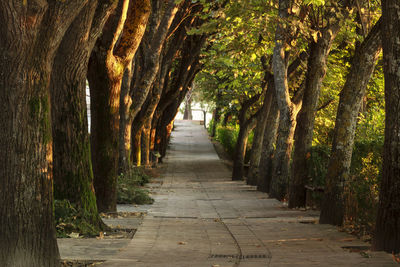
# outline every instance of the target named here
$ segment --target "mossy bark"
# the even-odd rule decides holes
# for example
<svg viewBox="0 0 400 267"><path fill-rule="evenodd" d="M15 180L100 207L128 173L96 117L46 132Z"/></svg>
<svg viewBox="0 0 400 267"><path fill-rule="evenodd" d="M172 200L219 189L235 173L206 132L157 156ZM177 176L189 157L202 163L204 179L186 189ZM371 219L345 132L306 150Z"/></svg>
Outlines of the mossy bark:
<svg viewBox="0 0 400 267"><path fill-rule="evenodd" d="M0 262L2 266L14 266L51 267L60 266L59 255L55 233L53 212L52 169L52 144L49 85L52 65L56 50L66 30L85 4L85 1L73 0L66 3L57 1L33 1L26 5L12 1L0 1L0 105L2 111L0 115L0 190Z"/></svg>
<svg viewBox="0 0 400 267"><path fill-rule="evenodd" d="M96 199L93 186L93 173L91 161L90 142L88 131L86 100L86 78L88 62L91 50L109 14L114 7L113 1L91 1L81 11L66 33L56 55L52 72L51 87L53 147L53 161L54 193L56 199L66 199L75 205L83 219L99 231L104 228L97 209Z"/></svg>

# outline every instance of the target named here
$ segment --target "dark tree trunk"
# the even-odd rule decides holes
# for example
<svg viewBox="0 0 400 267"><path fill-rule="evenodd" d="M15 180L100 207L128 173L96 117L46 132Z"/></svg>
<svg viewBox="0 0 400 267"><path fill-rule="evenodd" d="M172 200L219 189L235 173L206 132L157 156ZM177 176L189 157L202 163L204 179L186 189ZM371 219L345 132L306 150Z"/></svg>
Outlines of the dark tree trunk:
<svg viewBox="0 0 400 267"><path fill-rule="evenodd" d="M66 30L85 4L85 1L73 0L66 3L57 1L52 2L38 1L23 5L14 1L0 1L0 105L2 111L0 117L0 192L0 262L3 267L20 267L24 266L41 267L52 267L60 265L54 225L53 211L52 172L52 143L49 84L52 65L55 53Z"/></svg>
<svg viewBox="0 0 400 267"><path fill-rule="evenodd" d="M313 138L314 124L319 95L323 79L326 73L326 62L333 42L340 28L338 22L334 22L321 31L321 36L316 42L312 41L310 45L310 56L308 60L305 89L302 103L302 107L297 117L297 123L294 140L295 139L292 168L292 179L290 184L289 201L289 207L292 208L305 206L306 198L306 193L305 186L308 180L308 161Z"/></svg>
<svg viewBox="0 0 400 267"><path fill-rule="evenodd" d="M262 150L260 162L259 171L257 182L257 190L264 192L269 193L271 181L272 164L274 155L275 146L277 135L279 116L279 111L274 94L269 111L263 138Z"/></svg>
<svg viewBox="0 0 400 267"><path fill-rule="evenodd" d="M373 246L375 250L383 250L390 253L400 253L400 151L400 73L399 69L400 63L400 2L395 0L382 0L382 15L383 19L382 32L384 68L385 84L385 112L386 116L385 123L385 137L383 161L383 173L380 187L379 204Z"/></svg>
<svg viewBox="0 0 400 267"><path fill-rule="evenodd" d="M108 20L92 54L89 62L88 79L90 86L92 123L91 124L91 136L92 158L94 177L94 183L98 207L99 211L116 211L116 181L118 172L119 150L119 116L120 94L122 80L125 69L131 61L135 54L145 30L150 11L150 0L143 1L139 0L130 1L124 0L120 0L115 12Z"/></svg>
<svg viewBox="0 0 400 267"><path fill-rule="evenodd" d="M250 164L249 171L247 179L247 184L253 185L257 185L258 178L259 172L259 168L261 157L263 145L265 129L267 125L268 116L270 110L274 92L274 85L272 81L272 77L271 77L265 98L263 102L263 105L260 112L257 117L257 125L254 132L253 142L251 150L250 159Z"/></svg>
<svg viewBox="0 0 400 267"><path fill-rule="evenodd" d="M202 36L193 35L188 37L183 46L181 52L181 57L179 61L178 67L174 68L172 75L172 77L166 86L166 88L162 93L161 98L155 110L152 122L152 132L154 132L154 149L158 151L162 157L164 157L168 138L166 128L175 117L178 107L183 100L199 69L199 56L201 48L206 40L206 36Z"/></svg>
<svg viewBox="0 0 400 267"><path fill-rule="evenodd" d="M222 94L221 90L218 90L216 100L216 107L213 114L213 122L211 126L212 127L211 132L211 137L215 137L216 135L216 129L219 122L220 124L221 116L222 107L221 104L222 98Z"/></svg>
<svg viewBox="0 0 400 267"><path fill-rule="evenodd" d="M247 114L252 105L256 103L259 99L261 97L261 93L250 98L245 100L241 105L241 109L240 109L238 118L239 120L239 131L234 153L233 158L233 163L232 180L243 180L244 174L244 163L247 145L248 136L250 132L256 125L256 119L258 115L261 111L259 110L256 114L252 114L248 119Z"/></svg>
<svg viewBox="0 0 400 267"><path fill-rule="evenodd" d="M160 118L157 125L157 132L156 130L157 135L156 139L158 140L155 147L160 154L162 158L166 156L166 151L174 119L178 111L178 108L183 99L184 98L176 100L165 109Z"/></svg>
<svg viewBox="0 0 400 267"><path fill-rule="evenodd" d="M54 193L56 199L66 199L75 204L87 221L99 232L102 228L103 224L98 213L93 185L93 175L90 151L90 142L88 133L86 99L86 81L87 67L90 53L95 41L101 30L107 17L113 6L105 1L92 1L85 6L67 31L57 53L53 66L50 89L52 98L51 103L53 142L53 161ZM92 38L83 38L90 35ZM98 18L93 20L94 15Z"/></svg>
<svg viewBox="0 0 400 267"><path fill-rule="evenodd" d="M337 225L342 225L345 212L344 207L344 191L346 183L346 178L350 173L350 167L358 115L360 109L367 85L373 72L379 54L381 50L380 27L380 21L374 27L361 45L356 50L349 73L346 78L346 82L341 92L333 137L332 149L327 172L326 179L325 194L321 209L320 223L327 223Z"/></svg>
<svg viewBox="0 0 400 267"><path fill-rule="evenodd" d="M256 119L257 118L253 117L249 119L241 122L239 122L240 126L239 132L238 135L234 154L233 165L232 180L243 180L244 176L244 168L248 137L251 131L256 125Z"/></svg>

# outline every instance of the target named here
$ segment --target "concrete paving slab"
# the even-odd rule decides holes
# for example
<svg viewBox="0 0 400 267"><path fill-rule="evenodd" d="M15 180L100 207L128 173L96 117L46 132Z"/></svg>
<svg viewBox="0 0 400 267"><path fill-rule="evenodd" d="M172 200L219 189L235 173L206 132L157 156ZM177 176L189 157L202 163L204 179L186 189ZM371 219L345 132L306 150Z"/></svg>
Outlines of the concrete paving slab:
<svg viewBox="0 0 400 267"><path fill-rule="evenodd" d="M390 254L376 252L352 253L342 247L349 246L368 246L370 245L339 231L333 226L316 224L318 213L314 211L288 210L284 205L240 181L230 181L230 171L225 163L218 158L204 128L189 121L176 121L176 129L173 133L170 148L164 161L161 186L153 187L155 203L150 207L147 214L134 237L125 248L101 265L103 267L145 266L152 267L182 266L201 267L212 266L216 267L301 266L399 266L392 261Z"/></svg>

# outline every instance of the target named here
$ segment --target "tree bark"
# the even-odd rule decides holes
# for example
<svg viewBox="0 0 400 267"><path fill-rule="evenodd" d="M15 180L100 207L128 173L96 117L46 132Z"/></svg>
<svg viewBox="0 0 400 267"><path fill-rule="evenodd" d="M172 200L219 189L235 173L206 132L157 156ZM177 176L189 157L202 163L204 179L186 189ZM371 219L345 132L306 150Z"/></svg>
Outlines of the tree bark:
<svg viewBox="0 0 400 267"><path fill-rule="evenodd" d="M261 95L262 94L258 94L249 99L245 100L242 104L239 113L239 131L235 147L235 151L233 157L233 163L232 180L243 180L244 174L244 163L247 145L247 141L249 133L256 125L256 118L260 112L259 110L257 114L250 115L250 118L247 118L247 113L250 108L257 102Z"/></svg>
<svg viewBox="0 0 400 267"><path fill-rule="evenodd" d="M356 51L352 61L352 65L348 75L347 74L346 82L341 92L334 131L332 149L327 171L325 191L324 199L321 208L320 223L327 223L337 225L342 225L345 212L344 207L344 190L350 171L351 160L358 115L360 109L367 85L374 70L375 65L381 50L380 21L373 28L366 38Z"/></svg>
<svg viewBox="0 0 400 267"><path fill-rule="evenodd" d="M390 253L400 253L400 160L400 108L399 104L400 100L400 18L400 2L393 0L382 0L382 30L383 52L384 67L385 87L385 112L386 116L385 121L385 134L383 164L383 173L380 186L379 203L373 246L375 250L383 250Z"/></svg>
<svg viewBox="0 0 400 267"><path fill-rule="evenodd" d="M232 180L243 180L244 176L244 168L248 137L251 131L256 125L256 118L257 117L253 116L252 117L244 121L239 122L240 126L235 149L234 156L233 165Z"/></svg>
<svg viewBox="0 0 400 267"><path fill-rule="evenodd" d="M295 125L296 112L295 107L291 101L288 88L287 69L285 50L286 37L289 30L280 22L277 26L275 40L275 45L273 55L273 69L277 103L280 111L280 121L278 131L279 132L276 144L276 151L273 164L272 178L270 188L270 196L279 200L283 200L287 193L289 174L289 165L293 141L293 137ZM279 17L284 20L289 17L288 10L291 2L287 0L279 0Z"/></svg>
<svg viewBox="0 0 400 267"><path fill-rule="evenodd" d="M97 210L96 200L93 185L93 175L90 151L90 141L88 133L86 101L86 78L88 61L94 44L109 14L114 6L108 1L92 1L85 6L67 31L59 48L53 66L50 89L51 93L51 102L53 145L53 163L54 193L56 199L67 199L76 206L87 221L96 229L100 231L104 225L101 220Z"/></svg>
<svg viewBox="0 0 400 267"><path fill-rule="evenodd" d="M190 90L186 96L185 101L185 107L183 119L186 120L192 120L193 118L191 105L192 103L191 93Z"/></svg>
<svg viewBox="0 0 400 267"><path fill-rule="evenodd" d="M120 104L120 108L119 112L120 118L119 143L119 156L118 173L126 173L131 167L131 160L130 162L131 154L131 127L128 127L132 122L129 117L126 116L131 100L129 93L132 77L133 76L132 69L135 60L130 64L126 67L122 81L121 87Z"/></svg>
<svg viewBox="0 0 400 267"><path fill-rule="evenodd" d="M311 40L310 49L310 56L308 60L308 65L305 88L301 109L297 117L297 123L294 140L295 139L292 168L293 168L289 196L289 208L305 207L306 197L306 193L305 186L308 180L308 161L313 138L314 124L319 95L323 79L326 73L326 62L333 42L340 28L339 21L334 21L320 31L322 36L315 42Z"/></svg>
<svg viewBox="0 0 400 267"><path fill-rule="evenodd" d="M55 54L63 36L71 23L87 1L72 0L67 2L56 1L48 3L44 1L31 1L29 5L12 1L0 1L0 105L2 110L0 118L0 189L0 263L6 267L20 267L24 266L41 267L52 267L60 265L59 256L55 234L53 211L52 170L52 144L49 85L52 65Z"/></svg>
<svg viewBox="0 0 400 267"><path fill-rule="evenodd" d="M274 86L273 82L271 77L267 91L260 114L258 114L257 119L257 125L254 132L253 142L251 150L250 159L250 166L248 175L247 180L247 184L253 185L257 185L257 183L259 172L259 166L260 164L264 138L265 129L267 125L268 116L271 106L273 96Z"/></svg>
<svg viewBox="0 0 400 267"><path fill-rule="evenodd" d="M263 138L261 158L260 160L259 173L257 179L257 190L264 192L269 193L270 186L271 182L272 162L273 162L275 146L277 135L279 116L279 110L276 101L275 95L273 95L271 106L269 111Z"/></svg>
<svg viewBox="0 0 400 267"><path fill-rule="evenodd" d="M91 135L92 157L94 177L94 183L99 211L116 211L116 181L118 172L119 132L119 112L121 84L125 68L130 64L142 39L150 12L150 0L120 0L115 12L108 20L104 28L102 35L97 42L90 59L89 64L88 79L90 86L91 104L92 112Z"/></svg>

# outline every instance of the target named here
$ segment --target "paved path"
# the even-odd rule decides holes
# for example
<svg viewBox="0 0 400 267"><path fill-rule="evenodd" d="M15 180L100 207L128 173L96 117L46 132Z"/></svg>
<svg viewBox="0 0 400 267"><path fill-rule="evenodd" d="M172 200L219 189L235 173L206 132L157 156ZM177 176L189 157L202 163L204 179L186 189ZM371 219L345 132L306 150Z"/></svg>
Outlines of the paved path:
<svg viewBox="0 0 400 267"><path fill-rule="evenodd" d="M307 212L288 209L278 202L242 182L231 182L230 172L216 154L202 126L179 120L173 133L169 151L165 160L166 170L163 176L163 185L155 191L155 202L131 242L111 260L100 265L104 267L144 266L153 267L177 267L238 266L243 267L264 266L397 266L388 254L368 252L362 256L359 252L350 252L341 247L348 246L369 246L347 234L338 232L334 226L314 224L318 215L314 212Z"/></svg>

